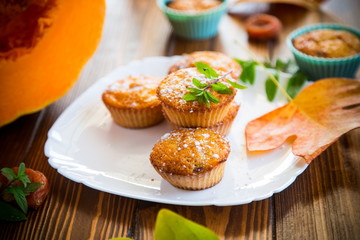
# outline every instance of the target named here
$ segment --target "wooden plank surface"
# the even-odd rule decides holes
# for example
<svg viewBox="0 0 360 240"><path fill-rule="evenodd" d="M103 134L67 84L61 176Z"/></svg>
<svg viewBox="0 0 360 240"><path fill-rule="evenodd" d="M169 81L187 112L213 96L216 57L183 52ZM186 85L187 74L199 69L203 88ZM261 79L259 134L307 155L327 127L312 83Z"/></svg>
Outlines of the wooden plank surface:
<svg viewBox="0 0 360 240"><path fill-rule="evenodd" d="M71 181L62 176L49 166L43 150L48 131L59 115L83 92L97 80L118 66L126 64L131 61L149 56L182 54L198 50L213 50L223 52L233 57L249 58L244 46L260 57L270 57L286 59L291 55L283 41L291 30L305 24L326 21L339 21L331 15L318 11L310 12L301 8L277 4L256 6L257 11L269 12L279 17L284 23L284 29L278 41L273 44L253 42L248 42L243 26L244 14L237 18L226 16L222 19L218 36L211 39L200 41L192 41L180 39L172 35L170 25L157 7L155 1L133 0L108 0L106 19L101 43L92 59L88 62L75 86L61 99L40 112L23 117L11 124L0 129L0 167L18 165L22 160L29 167L42 171L48 177L50 184L50 193L42 208L29 211L27 222L0 224L0 239L108 239L114 237L130 237L136 239L153 239L154 223L158 210L162 208L167 208L210 228L222 239L360 239L360 208L359 204L360 200L360 130L355 130L345 135L311 163L307 169L290 187L268 199L238 206L218 207L214 206L194 207L160 204L132 199L101 192ZM339 4L326 3L327 11L331 11L343 19L350 19L356 24L357 14L350 6L358 6L355 0L345 0L341 9L337 9Z"/></svg>

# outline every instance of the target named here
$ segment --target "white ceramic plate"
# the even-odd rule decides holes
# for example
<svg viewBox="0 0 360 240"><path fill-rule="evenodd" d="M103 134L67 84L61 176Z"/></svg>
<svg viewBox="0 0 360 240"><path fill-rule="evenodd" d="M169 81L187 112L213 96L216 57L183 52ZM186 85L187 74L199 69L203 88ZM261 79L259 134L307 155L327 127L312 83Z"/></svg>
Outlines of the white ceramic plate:
<svg viewBox="0 0 360 240"><path fill-rule="evenodd" d="M286 103L279 96L274 103L269 103L266 99L264 91L264 77L257 73L256 85L240 92L241 107L228 136L232 150L227 162L224 177L218 185L209 189L200 191L188 191L175 188L160 177L150 164L149 155L153 146L162 135L170 131L169 127L166 122L150 128L137 130L125 129L115 124L101 100L101 95L110 83L129 75L146 74L165 76L170 66L178 57L153 57L131 63L117 69L98 81L69 106L50 129L45 147L45 154L49 159L50 165L58 170L60 174L72 180L98 190L132 198L156 202L183 205L215 205L222 206L243 204L270 197L273 193L280 192L292 183L298 175L306 169L307 165L303 160L294 156L291 152L291 144L286 144L275 150L255 155L246 151L244 129L247 122L268 112Z"/></svg>

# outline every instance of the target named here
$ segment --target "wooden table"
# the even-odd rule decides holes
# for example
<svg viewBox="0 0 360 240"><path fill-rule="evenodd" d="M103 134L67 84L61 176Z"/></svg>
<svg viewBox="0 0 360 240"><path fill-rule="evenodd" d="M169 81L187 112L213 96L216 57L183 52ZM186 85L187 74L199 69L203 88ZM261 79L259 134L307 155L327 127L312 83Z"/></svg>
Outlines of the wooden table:
<svg viewBox="0 0 360 240"><path fill-rule="evenodd" d="M279 41L274 44L258 43L248 43L241 19L228 16L223 18L220 26L219 35L211 39L200 41L186 41L172 35L170 25L157 7L154 0L108 0L107 11L102 40L96 53L84 68L79 79L73 88L62 98L41 111L24 117L0 129L0 167L13 166L23 162L29 167L41 171L48 177L50 184L50 192L43 206L36 211L29 211L27 222L11 223L0 223L0 239L108 239L114 237L130 237L136 239L152 239L156 215L161 208L167 208L210 228L222 239L360 239L360 129L348 133L343 136L310 164L304 173L299 176L293 184L283 191L267 199L237 206L219 207L214 206L196 207L169 205L137 200L101 192L71 181L56 172L48 163L43 151L48 131L58 117L76 98L96 81L117 67L133 60L151 56L180 54L197 50L214 50L223 52L233 57L248 58L247 54L234 40L241 42L259 57L288 58L292 56L284 43L287 34L292 30L305 24L327 21L339 21L332 15L345 19L353 26L360 28L358 17L359 4L357 0L338 1L326 3L323 7L333 15L320 11L309 11L298 7L275 4L261 9L278 16L285 25Z"/></svg>

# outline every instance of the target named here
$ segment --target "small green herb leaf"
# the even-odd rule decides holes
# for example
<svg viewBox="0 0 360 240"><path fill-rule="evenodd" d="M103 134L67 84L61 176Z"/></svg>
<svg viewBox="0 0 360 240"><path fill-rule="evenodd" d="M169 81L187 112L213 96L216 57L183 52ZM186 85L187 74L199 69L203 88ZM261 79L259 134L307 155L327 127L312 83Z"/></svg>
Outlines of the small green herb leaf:
<svg viewBox="0 0 360 240"><path fill-rule="evenodd" d="M207 85L208 84L202 83L197 79L195 78L194 77L192 81L195 86L199 88L205 88Z"/></svg>
<svg viewBox="0 0 360 240"><path fill-rule="evenodd" d="M17 208L13 206L12 205L2 201L0 201L0 220L7 221L22 221L27 220L27 218L25 214Z"/></svg>
<svg viewBox="0 0 360 240"><path fill-rule="evenodd" d="M287 63L281 60L282 59L277 59L275 64L275 68L281 71L284 71L286 68L288 64L288 61Z"/></svg>
<svg viewBox="0 0 360 240"><path fill-rule="evenodd" d="M43 183L37 183L33 182L28 184L27 185L26 187L22 185L20 186L18 186L25 195L26 196L27 196L32 192L33 192L37 191L40 187L44 185Z"/></svg>
<svg viewBox="0 0 360 240"><path fill-rule="evenodd" d="M13 195L15 199L15 200L23 212L26 214L28 209L27 200L26 200L24 192L21 190L19 186L14 186L14 185L7 188Z"/></svg>
<svg viewBox="0 0 360 240"><path fill-rule="evenodd" d="M288 93L291 98L293 98L299 93L307 79L307 78L299 69L289 80L286 88L286 92Z"/></svg>
<svg viewBox="0 0 360 240"><path fill-rule="evenodd" d="M208 97L209 101L210 101L214 103L220 103L220 101L214 96L209 92L207 92Z"/></svg>
<svg viewBox="0 0 360 240"><path fill-rule="evenodd" d="M233 94L232 90L228 88L225 84L218 82L216 83L211 86L214 91L215 89L215 91L223 94L227 94L231 95Z"/></svg>
<svg viewBox="0 0 360 240"><path fill-rule="evenodd" d="M157 216L155 227L155 240L181 239L185 239L200 240L204 239L211 240L217 240L219 239L216 234L209 229L201 225L191 221L169 210L165 209L161 209Z"/></svg>
<svg viewBox="0 0 360 240"><path fill-rule="evenodd" d="M231 84L234 88L241 89L247 89L247 87L239 84L235 82L228 80L226 81Z"/></svg>
<svg viewBox="0 0 360 240"><path fill-rule="evenodd" d="M208 65L202 62L195 62L195 65L198 71L206 76L207 78L212 79L219 77L219 74L213 69Z"/></svg>
<svg viewBox="0 0 360 240"><path fill-rule="evenodd" d="M274 100L277 92L277 87L273 81L268 77L265 82L265 88L268 100L271 102ZM277 81L278 81L279 75L277 71L275 74L273 74L276 80Z"/></svg>
<svg viewBox="0 0 360 240"><path fill-rule="evenodd" d="M15 180L16 178L16 176L13 170L9 168L2 168L1 171L2 175L3 175L7 178L8 182L11 182Z"/></svg>
<svg viewBox="0 0 360 240"><path fill-rule="evenodd" d="M204 99L203 99L205 104L206 104L207 107L210 107L210 104L208 96L208 92L207 91L205 92L204 93L203 97L204 95Z"/></svg>
<svg viewBox="0 0 360 240"><path fill-rule="evenodd" d="M185 94L183 98L185 101L194 101L198 99L198 96L196 95L192 92Z"/></svg>

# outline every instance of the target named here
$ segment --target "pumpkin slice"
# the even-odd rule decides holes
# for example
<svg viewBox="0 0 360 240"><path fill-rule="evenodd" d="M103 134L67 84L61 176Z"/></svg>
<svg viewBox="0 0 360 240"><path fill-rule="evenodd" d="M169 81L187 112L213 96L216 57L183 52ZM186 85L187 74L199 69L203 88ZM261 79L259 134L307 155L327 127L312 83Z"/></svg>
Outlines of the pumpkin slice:
<svg viewBox="0 0 360 240"><path fill-rule="evenodd" d="M0 1L0 127L14 120L22 115L38 111L61 97L71 88L77 79L84 65L94 52L100 40L105 13L105 0L77 0L75 5L74 1L61 0L20 0L16 1Z"/></svg>

